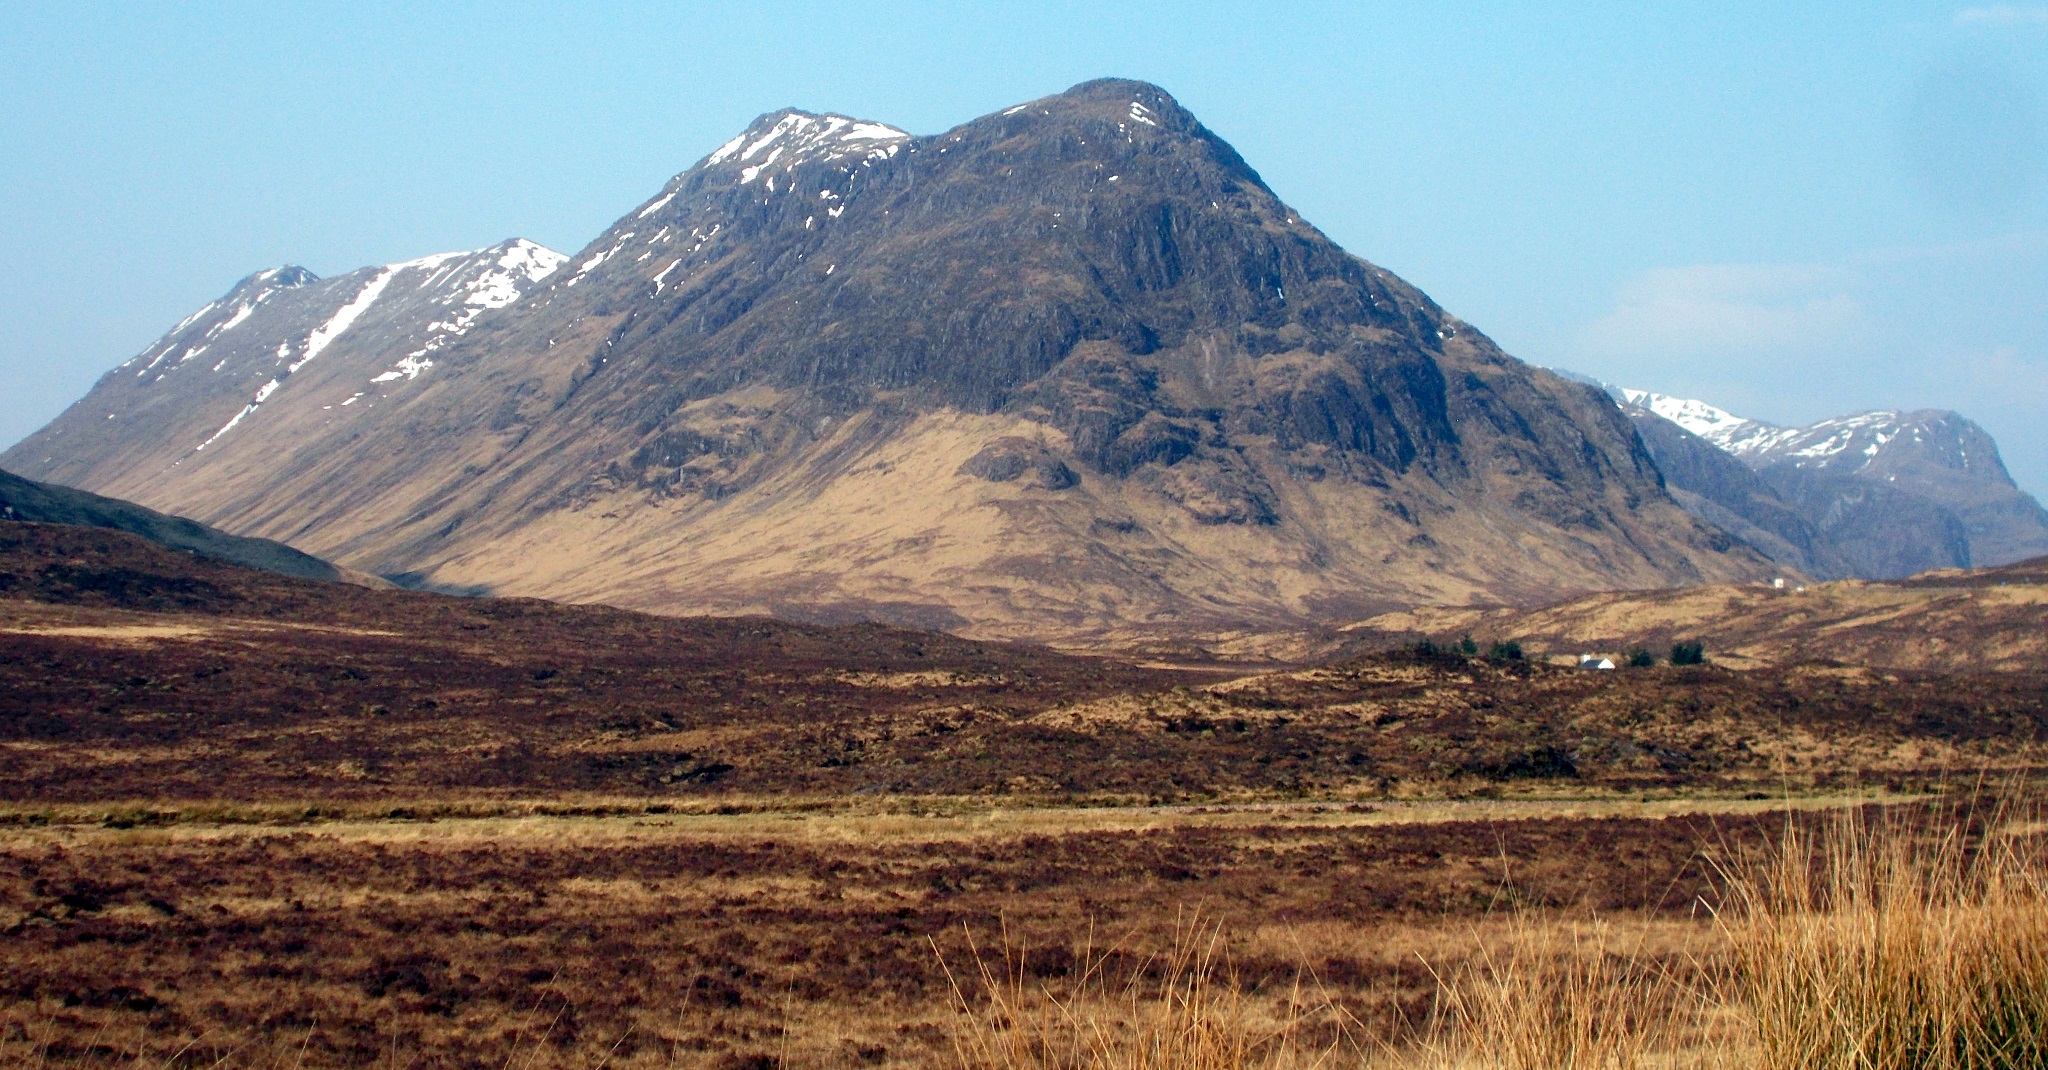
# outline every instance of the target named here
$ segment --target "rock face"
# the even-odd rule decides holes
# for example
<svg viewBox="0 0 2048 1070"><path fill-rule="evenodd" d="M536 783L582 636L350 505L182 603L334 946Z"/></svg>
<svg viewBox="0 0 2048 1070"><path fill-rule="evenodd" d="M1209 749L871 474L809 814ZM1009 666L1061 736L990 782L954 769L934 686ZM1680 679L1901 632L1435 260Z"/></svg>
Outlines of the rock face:
<svg viewBox="0 0 2048 1070"><path fill-rule="evenodd" d="M1615 390L1677 497L1692 511L1742 538L1774 559L1820 578L1892 579L1936 568L1998 566L2048 553L2048 512L2012 482L1990 434L1959 414L1938 410L1866 412L1792 429L1739 418L1702 402L1633 390Z"/></svg>
<svg viewBox="0 0 2048 1070"><path fill-rule="evenodd" d="M331 336L366 353L290 416L272 409L300 385L301 371L215 438L236 413L214 401L175 435L144 428L158 346L115 373L56 424L4 455L25 470L184 508L234 529L290 537L350 564L440 583L677 612L763 611L823 620L861 617L1071 644L1127 644L1306 626L1415 601L1541 600L1572 591L1767 576L1769 562L1676 506L1629 421L1598 391L1517 362L1405 282L1340 249L1287 208L1235 152L1153 85L1100 80L924 138L842 116L773 112L702 160L519 298L407 365L425 327L367 329L389 294L417 285L397 267L357 273L332 296L365 305L359 322Z"/></svg>

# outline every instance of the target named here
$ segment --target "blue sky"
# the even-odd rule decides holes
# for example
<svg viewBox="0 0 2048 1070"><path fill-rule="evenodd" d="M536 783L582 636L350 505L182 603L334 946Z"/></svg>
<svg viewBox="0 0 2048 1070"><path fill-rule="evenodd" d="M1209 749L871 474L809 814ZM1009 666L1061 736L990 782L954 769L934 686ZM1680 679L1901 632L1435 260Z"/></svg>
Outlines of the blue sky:
<svg viewBox="0 0 2048 1070"><path fill-rule="evenodd" d="M1864 3L1642 5L1093 3L991 6L910 3L525 5L521 4L61 5L12 0L0 16L0 383L0 444L30 432L177 320L255 269L291 261L324 274L522 235L571 252L760 113L786 105L856 114L926 134L1099 75L1156 81L1239 149L1280 195L1347 248L1401 274L1524 359L1710 401L1744 415L1790 423L1871 407L1955 407L1991 429L2022 486L2048 492L2048 5Z"/></svg>

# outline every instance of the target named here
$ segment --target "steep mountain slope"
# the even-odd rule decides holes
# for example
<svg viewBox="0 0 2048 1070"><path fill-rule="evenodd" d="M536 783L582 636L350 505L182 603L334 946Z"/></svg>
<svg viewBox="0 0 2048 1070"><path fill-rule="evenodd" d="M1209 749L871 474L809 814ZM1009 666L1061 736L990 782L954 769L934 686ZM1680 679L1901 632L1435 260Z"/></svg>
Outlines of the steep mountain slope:
<svg viewBox="0 0 2048 1070"><path fill-rule="evenodd" d="M250 415L226 438L247 452L231 466L210 446L166 475L164 442L134 435L122 449L79 450L71 468L86 485L153 481L147 491L238 530L291 535L346 562L445 583L678 612L766 611L822 619L873 617L1006 637L1112 644L1297 627L1414 601L1537 600L1572 591L1766 575L1769 563L1673 504L1632 427L1600 392L1519 363L1401 280L1339 249L1282 204L1240 157L1155 86L1102 80L925 138L839 116L774 112L671 182L520 301L434 354L435 371L329 428ZM81 413L126 410L97 390Z"/></svg>
<svg viewBox="0 0 2048 1070"><path fill-rule="evenodd" d="M0 521L51 524L118 530L175 550L181 550L219 561L307 579L336 580L380 585L380 581L344 570L325 561L271 540L238 537L181 517L167 515L126 502L60 486L38 483L0 470Z"/></svg>
<svg viewBox="0 0 2048 1070"><path fill-rule="evenodd" d="M1702 402L1633 390L1616 390L1673 485L1740 512L1757 497L1749 485L1691 482L1694 471L1727 466L1701 453L1704 446L1716 447L1753 470L1775 498L1810 524L1820 542L1788 557L1768 542L1750 541L1777 559L1823 577L1895 578L1934 568L2003 564L2048 552L2048 512L2014 484L2000 459L1995 441L1982 428L1956 413L1937 410L1868 412L1826 420L1801 428L1784 428L1738 417ZM1671 434L1667 427L1681 428L1699 437L1688 442Z"/></svg>
<svg viewBox="0 0 2048 1070"><path fill-rule="evenodd" d="M469 333L481 317L512 303L566 259L522 238L474 252L446 253L323 279L300 267L273 268L250 276L100 380L89 394L50 424L0 455L8 467L49 482L82 487L176 511L212 514L217 496L244 487L260 491L276 474L270 469L294 448L319 447L354 435L359 418L431 370L443 347Z"/></svg>
<svg viewBox="0 0 2048 1070"><path fill-rule="evenodd" d="M1744 540L1774 560L1813 576L1831 577L1847 573L1831 544L1798 508L1784 500L1769 484L1733 456L1676 423L1634 405L1624 404L1623 411L1630 416L1665 480L1667 489L1689 512Z"/></svg>

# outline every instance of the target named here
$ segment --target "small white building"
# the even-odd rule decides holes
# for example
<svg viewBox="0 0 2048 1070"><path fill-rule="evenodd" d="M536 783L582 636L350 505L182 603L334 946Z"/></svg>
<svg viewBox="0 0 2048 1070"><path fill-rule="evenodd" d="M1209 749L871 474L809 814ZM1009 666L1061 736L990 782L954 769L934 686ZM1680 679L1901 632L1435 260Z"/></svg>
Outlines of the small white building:
<svg viewBox="0 0 2048 1070"><path fill-rule="evenodd" d="M1612 659L1592 654L1580 654L1578 664L1579 669L1596 670L1612 670L1617 667Z"/></svg>

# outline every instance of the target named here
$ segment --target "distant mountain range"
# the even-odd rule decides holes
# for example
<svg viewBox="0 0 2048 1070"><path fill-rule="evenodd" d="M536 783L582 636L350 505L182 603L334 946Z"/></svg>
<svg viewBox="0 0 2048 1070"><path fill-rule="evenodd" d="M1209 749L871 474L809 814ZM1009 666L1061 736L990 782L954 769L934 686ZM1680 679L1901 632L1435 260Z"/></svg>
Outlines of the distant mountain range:
<svg viewBox="0 0 2048 1070"><path fill-rule="evenodd" d="M1675 497L1693 514L1740 537L1775 560L1818 578L1896 579L1930 569L1996 566L2048 554L2048 512L2013 482L1989 433L1957 413L1939 410L1865 412L1787 428L1736 416L1704 402L1626 388L1608 388L1634 422Z"/></svg>
<svg viewBox="0 0 2048 1070"><path fill-rule="evenodd" d="M1339 248L1285 205L1238 154L1156 86L1105 79L925 136L842 116L786 110L763 116L567 259L523 241L318 279L294 267L257 274L112 373L59 419L0 456L17 472L126 497L413 582L686 613L764 612L810 620L879 619L991 637L1120 646L1326 625L1413 603L1540 602L1579 591L1769 577L1773 561L1679 506L1630 423L1601 393L1518 361L1397 277Z"/></svg>

